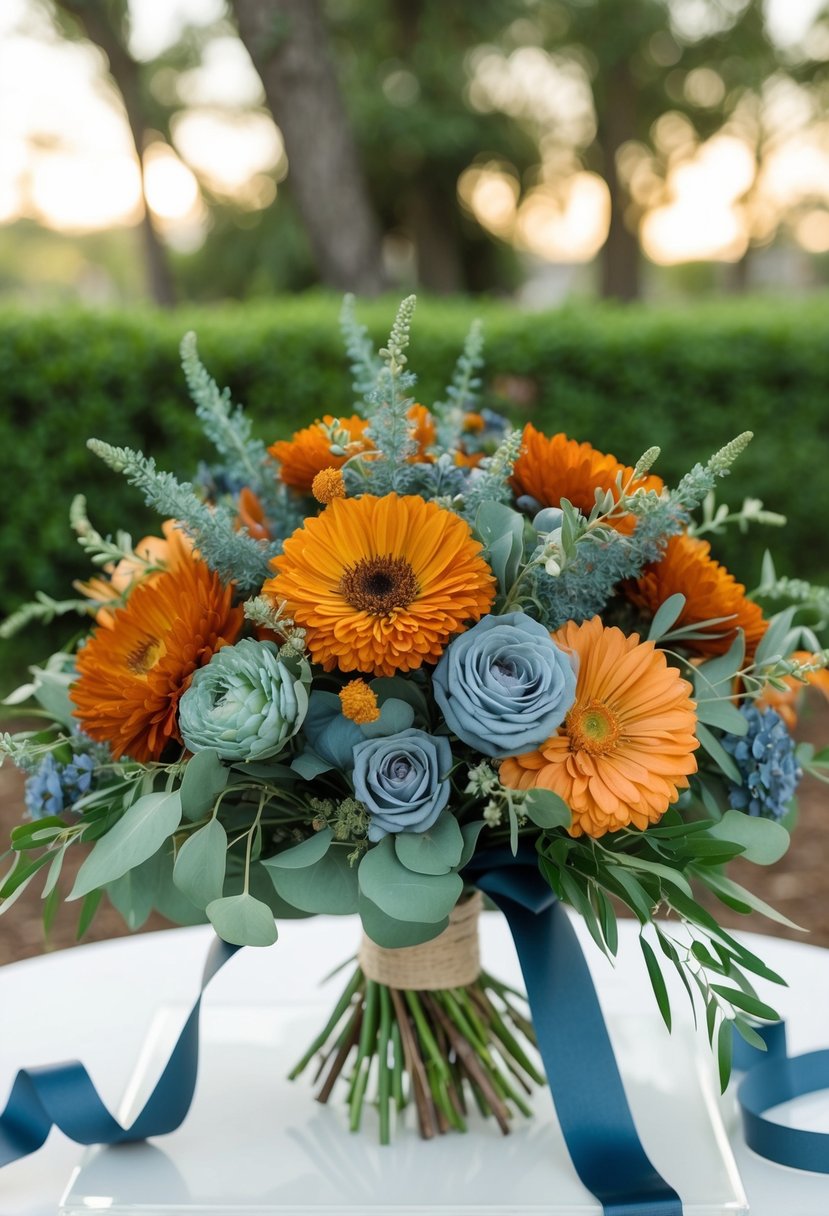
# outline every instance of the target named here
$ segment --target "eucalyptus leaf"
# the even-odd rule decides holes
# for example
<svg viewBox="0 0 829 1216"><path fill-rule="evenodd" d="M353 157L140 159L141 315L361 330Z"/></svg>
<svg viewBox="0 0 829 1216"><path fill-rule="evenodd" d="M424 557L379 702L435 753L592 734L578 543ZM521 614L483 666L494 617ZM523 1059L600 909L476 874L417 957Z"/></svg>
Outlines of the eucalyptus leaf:
<svg viewBox="0 0 829 1216"><path fill-rule="evenodd" d="M743 811L728 809L720 820L709 829L710 835L722 840L742 845L746 859L756 864L767 865L775 863L786 853L790 843L789 833L781 824L771 819L748 815Z"/></svg>
<svg viewBox="0 0 829 1216"><path fill-rule="evenodd" d="M521 515L503 504L493 501L489 501L482 504L478 510L475 522L475 533L486 548L490 564L502 591L506 593L513 584L518 574L523 553L523 541L524 521Z"/></svg>
<svg viewBox="0 0 829 1216"><path fill-rule="evenodd" d="M333 833L331 827L326 827L302 842L271 857L263 864L280 869L294 869L307 867L315 864L328 852L333 838Z"/></svg>
<svg viewBox="0 0 829 1216"><path fill-rule="evenodd" d="M462 825L461 832L463 840L463 848L457 869L461 870L467 865L474 855L480 833L485 826L485 820L478 820Z"/></svg>
<svg viewBox="0 0 829 1216"><path fill-rule="evenodd" d="M460 864L464 842L460 827L451 811L445 810L426 832L402 832L394 837L396 857L407 869L426 875L446 874Z"/></svg>
<svg viewBox="0 0 829 1216"><path fill-rule="evenodd" d="M128 807L124 814L109 831L98 839L80 869L68 900L74 900L117 879L155 854L180 825L182 814L180 790L147 794Z"/></svg>
<svg viewBox="0 0 829 1216"><path fill-rule="evenodd" d="M362 858L358 871L358 880L361 893L389 916L402 921L436 923L448 916L463 891L463 882L456 873L437 875L418 874L404 867L397 858L392 837L388 835Z"/></svg>
<svg viewBox="0 0 829 1216"><path fill-rule="evenodd" d="M695 700L699 700L722 695L723 691L729 691L732 682L742 666L745 656L745 636L742 630L738 629L734 640L726 653L703 664L694 672Z"/></svg>
<svg viewBox="0 0 829 1216"><path fill-rule="evenodd" d="M186 764L180 788L183 818L194 822L212 811L217 797L227 784L230 772L222 763L216 751L212 749L196 752Z"/></svg>
<svg viewBox="0 0 829 1216"><path fill-rule="evenodd" d="M78 724L74 714L75 705L70 701L69 688L76 677L76 673L34 667L30 669L35 678L33 694L35 699L46 712L57 722L70 729Z"/></svg>
<svg viewBox="0 0 829 1216"><path fill-rule="evenodd" d="M359 911L364 931L370 939L383 948L392 949L417 945L433 939L445 930L449 922L447 917L437 922L425 924L402 921L392 918L361 894L359 900Z"/></svg>
<svg viewBox="0 0 829 1216"><path fill-rule="evenodd" d="M277 858L267 859L261 863L267 871L278 894L291 905L301 911L312 913L342 915L357 912L358 896L357 867L348 863L346 849L341 847L329 851L313 864L295 868L287 868L276 865Z"/></svg>
<svg viewBox="0 0 829 1216"><path fill-rule="evenodd" d="M429 720L429 705L423 689L417 684L413 678L404 678L400 676L374 678L370 685L378 700L378 704L382 707L390 698L404 701L410 704L421 724L426 724Z"/></svg>
<svg viewBox="0 0 829 1216"><path fill-rule="evenodd" d="M385 700L380 709L380 717L373 722L362 724L360 728L363 735L368 738L384 737L397 734L412 727L415 715L414 709L410 703L393 697Z"/></svg>
<svg viewBox="0 0 829 1216"><path fill-rule="evenodd" d="M173 881L176 887L195 907L203 909L211 902L222 896L226 865L228 841L225 830L217 819L211 819L206 825L198 830L183 843L176 857L173 873Z"/></svg>
<svg viewBox="0 0 829 1216"><path fill-rule="evenodd" d="M523 811L534 825L543 829L570 828L572 821L572 814L570 809L562 798L550 790L537 787L527 791L522 807Z"/></svg>
<svg viewBox="0 0 829 1216"><path fill-rule="evenodd" d="M786 642L787 637L791 628L797 608L792 606L773 616L763 637L760 641L755 652L754 660L756 668L761 668L776 656L785 654L788 648Z"/></svg>
<svg viewBox="0 0 829 1216"><path fill-rule="evenodd" d="M153 908L158 897L160 873L159 854L155 854L146 861L128 871L106 887L108 898L121 915L130 931L135 931L144 924Z"/></svg>
<svg viewBox="0 0 829 1216"><path fill-rule="evenodd" d="M670 630L679 618L685 606L686 597L680 593L675 593L667 598L659 607L654 617L646 641L657 641Z"/></svg>
<svg viewBox="0 0 829 1216"><path fill-rule="evenodd" d="M310 781L321 774L330 771L334 766L328 761L319 756L309 748L307 748L293 759L290 766L293 771L306 781Z"/></svg>
<svg viewBox="0 0 829 1216"><path fill-rule="evenodd" d="M248 893L243 892L237 895L219 898L211 902L206 909L207 915L218 935L227 942L238 945L265 946L273 944L277 939L277 931L273 915L268 906Z"/></svg>
<svg viewBox="0 0 829 1216"><path fill-rule="evenodd" d="M697 715L698 721L714 727L736 736L744 736L748 731L748 720L730 700L703 699L697 701Z"/></svg>

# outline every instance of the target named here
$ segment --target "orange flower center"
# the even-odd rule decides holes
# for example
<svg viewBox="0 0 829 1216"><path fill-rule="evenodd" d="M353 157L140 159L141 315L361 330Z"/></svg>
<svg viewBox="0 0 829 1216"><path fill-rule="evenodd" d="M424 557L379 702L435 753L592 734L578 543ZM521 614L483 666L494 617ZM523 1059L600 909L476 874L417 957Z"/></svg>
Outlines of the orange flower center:
<svg viewBox="0 0 829 1216"><path fill-rule="evenodd" d="M593 755L608 753L615 746L620 734L620 727L612 711L604 704L594 699L586 703L576 705L567 716L566 727L570 742L570 751L584 751Z"/></svg>
<svg viewBox="0 0 829 1216"><path fill-rule="evenodd" d="M164 652L163 642L156 638L148 638L131 652L127 660L127 664L131 671L138 675L144 675L152 669Z"/></svg>
<svg viewBox="0 0 829 1216"><path fill-rule="evenodd" d="M404 557L389 555L364 558L344 571L338 590L353 608L375 616L382 616L407 606L417 597L419 590L417 581L413 568Z"/></svg>

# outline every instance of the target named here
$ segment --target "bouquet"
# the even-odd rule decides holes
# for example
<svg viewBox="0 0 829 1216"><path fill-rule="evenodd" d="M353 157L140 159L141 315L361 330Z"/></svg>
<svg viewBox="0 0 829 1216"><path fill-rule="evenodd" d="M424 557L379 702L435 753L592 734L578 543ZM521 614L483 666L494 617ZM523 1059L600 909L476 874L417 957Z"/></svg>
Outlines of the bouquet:
<svg viewBox="0 0 829 1216"><path fill-rule="evenodd" d="M631 466L565 435L516 428L481 404L482 335L474 325L443 399L427 408L416 400L407 358L414 299L402 303L386 346L376 354L347 299L342 320L357 402L351 415L326 416L266 447L201 365L192 333L182 343L183 368L204 431L219 455L192 483L180 482L141 453L90 439L89 449L127 479L163 517L160 534L133 543L128 533L99 534L78 496L70 523L97 572L65 603L43 595L4 624L6 637L28 622L77 611L85 624L80 637L45 662L7 703L33 701L42 729L2 737L2 752L26 773L27 820L13 830L0 907L5 912L30 882L42 880L46 926L62 900L79 903L82 932L105 895L136 929L154 908L181 925L208 921L228 944L268 946L283 917L358 913L365 934L356 964L327 1023L294 1070L317 1060L321 1101L341 1085L356 1129L367 1100L378 1105L381 1141L389 1141L393 1111L413 1101L423 1136L464 1127L471 1102L506 1132L532 1086L544 1081L522 997L481 968L476 935L482 875L495 857L522 855L550 895L575 910L604 954L616 953L619 908L635 916L655 1000L670 1027L665 968L677 970L694 1009L701 1009L726 1084L732 1031L760 1045L756 1024L777 1015L753 990L752 977L780 980L711 915L712 897L733 909L779 915L726 875L726 864L738 855L762 865L777 860L787 848L798 781L806 767L825 778L826 756L795 745L790 732L801 687L824 680L828 653L819 643L827 592L777 575L769 557L752 596L711 554L709 540L727 526L783 523L753 498L734 511L715 502L716 488L752 437L745 432L669 489L654 470L660 452L652 446ZM71 889L60 878L68 850L85 854Z"/></svg>

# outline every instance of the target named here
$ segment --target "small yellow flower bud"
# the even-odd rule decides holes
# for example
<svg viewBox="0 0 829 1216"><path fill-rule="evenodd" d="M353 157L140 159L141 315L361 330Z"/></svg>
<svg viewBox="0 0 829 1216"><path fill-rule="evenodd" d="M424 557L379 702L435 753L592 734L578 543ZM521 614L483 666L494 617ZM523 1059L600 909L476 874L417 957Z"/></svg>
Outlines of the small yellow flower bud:
<svg viewBox="0 0 829 1216"><path fill-rule="evenodd" d="M344 716L359 725L366 724L377 720L380 716L380 711L375 693L371 689L362 679L354 679L344 686L339 695Z"/></svg>
<svg viewBox="0 0 829 1216"><path fill-rule="evenodd" d="M312 482L312 494L321 504L327 504L337 498L346 498L345 482L341 471L332 467L328 467L317 473Z"/></svg>

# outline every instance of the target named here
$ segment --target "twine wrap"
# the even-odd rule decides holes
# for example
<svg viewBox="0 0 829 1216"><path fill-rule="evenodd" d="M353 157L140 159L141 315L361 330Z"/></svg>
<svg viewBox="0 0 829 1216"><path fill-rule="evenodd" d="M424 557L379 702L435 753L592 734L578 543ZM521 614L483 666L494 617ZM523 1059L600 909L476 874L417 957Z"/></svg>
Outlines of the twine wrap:
<svg viewBox="0 0 829 1216"><path fill-rule="evenodd" d="M474 982L480 974L479 918L483 904L483 896L476 890L468 899L457 904L451 912L447 928L437 937L420 945L390 949L380 947L364 934L358 956L360 968L368 979L396 989L433 991L464 986Z"/></svg>

